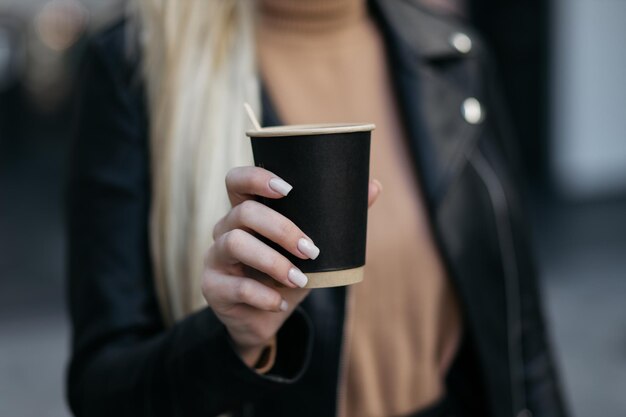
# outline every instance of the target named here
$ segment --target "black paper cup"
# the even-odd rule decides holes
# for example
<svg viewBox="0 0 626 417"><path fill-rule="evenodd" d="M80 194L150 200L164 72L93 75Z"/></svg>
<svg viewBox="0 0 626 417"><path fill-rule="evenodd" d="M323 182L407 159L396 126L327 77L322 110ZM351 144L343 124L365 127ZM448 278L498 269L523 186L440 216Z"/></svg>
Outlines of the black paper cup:
<svg viewBox="0 0 626 417"><path fill-rule="evenodd" d="M366 250L370 149L371 131L376 127L372 124L326 124L322 125L298 125L271 127L246 132L251 139L255 165L267 169L291 184L293 188L286 197L275 199L259 197L259 201L290 219L308 235L320 250L319 256L314 260L297 258L273 242L260 236L263 241L284 255L309 277L307 288L331 287L351 284L362 281Z"/></svg>

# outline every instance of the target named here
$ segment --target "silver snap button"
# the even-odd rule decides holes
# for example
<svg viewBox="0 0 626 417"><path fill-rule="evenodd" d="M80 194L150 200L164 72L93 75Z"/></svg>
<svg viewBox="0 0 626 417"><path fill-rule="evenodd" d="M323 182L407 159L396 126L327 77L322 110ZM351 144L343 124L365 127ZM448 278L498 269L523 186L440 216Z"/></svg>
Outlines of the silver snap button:
<svg viewBox="0 0 626 417"><path fill-rule="evenodd" d="M478 124L482 122L484 118L484 114L482 106L478 100L473 97L465 99L462 105L461 110L463 118L470 124Z"/></svg>
<svg viewBox="0 0 626 417"><path fill-rule="evenodd" d="M466 34L461 32L456 32L451 35L450 39L450 43L457 51L461 53L466 54L470 52L472 48L472 41L470 37Z"/></svg>
<svg viewBox="0 0 626 417"><path fill-rule="evenodd" d="M527 409L522 409L517 415L517 417L533 417L533 415L531 411Z"/></svg>

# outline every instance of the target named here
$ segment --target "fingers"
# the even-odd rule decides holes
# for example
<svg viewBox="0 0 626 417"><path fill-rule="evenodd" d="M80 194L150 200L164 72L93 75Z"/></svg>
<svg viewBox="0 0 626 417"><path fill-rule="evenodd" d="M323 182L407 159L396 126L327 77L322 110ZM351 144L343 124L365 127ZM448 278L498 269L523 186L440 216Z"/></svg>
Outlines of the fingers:
<svg viewBox="0 0 626 417"><path fill-rule="evenodd" d="M294 255L302 259L315 259L319 254L319 250L308 236L290 220L281 214L271 209L263 204L253 200L247 200L233 208L230 212L215 225L213 232L213 239L216 240L222 235L230 230L237 229L252 230L278 244Z"/></svg>
<svg viewBox="0 0 626 417"><path fill-rule="evenodd" d="M285 257L278 252L244 230L238 229L233 229L220 236L215 242L215 256L220 262L233 265L238 263L242 263L260 271L272 277L277 281L290 288L303 287L307 284L308 278Z"/></svg>
<svg viewBox="0 0 626 417"><path fill-rule="evenodd" d="M207 270L203 284L202 290L206 300L213 309L225 309L238 304L245 304L260 310L275 312L282 312L287 311L289 307L288 303L277 290L271 288L251 278L239 277L221 274L213 270Z"/></svg>
<svg viewBox="0 0 626 417"><path fill-rule="evenodd" d="M374 179L369 182L368 199L368 207L371 207L377 199L381 193L383 189L382 185L378 180Z"/></svg>
<svg viewBox="0 0 626 417"><path fill-rule="evenodd" d="M287 195L291 191L292 186L268 170L259 167L249 166L232 168L227 174L225 180L229 198L232 206L235 206L246 200L252 199L255 195L271 198L281 198Z"/></svg>

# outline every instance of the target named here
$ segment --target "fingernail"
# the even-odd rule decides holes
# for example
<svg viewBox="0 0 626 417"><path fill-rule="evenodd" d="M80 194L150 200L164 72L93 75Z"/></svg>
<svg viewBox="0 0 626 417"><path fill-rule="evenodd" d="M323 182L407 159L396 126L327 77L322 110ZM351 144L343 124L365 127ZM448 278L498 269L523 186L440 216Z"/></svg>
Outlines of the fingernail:
<svg viewBox="0 0 626 417"><path fill-rule="evenodd" d="M320 253L320 249L316 246L309 240L304 238L300 238L297 245L298 249L305 255L311 259L316 259Z"/></svg>
<svg viewBox="0 0 626 417"><path fill-rule="evenodd" d="M288 275L289 281L293 283L295 285L301 288L305 287L308 281L308 279L305 274L296 268L291 268L289 271Z"/></svg>
<svg viewBox="0 0 626 417"><path fill-rule="evenodd" d="M286 300L282 300L279 308L280 308L281 312L282 310L283 312L288 310L288 304Z"/></svg>
<svg viewBox="0 0 626 417"><path fill-rule="evenodd" d="M270 179L269 184L270 188L275 191L283 195L283 196L287 196L290 191L291 191L293 187L285 181L279 178L275 177L275 178Z"/></svg>

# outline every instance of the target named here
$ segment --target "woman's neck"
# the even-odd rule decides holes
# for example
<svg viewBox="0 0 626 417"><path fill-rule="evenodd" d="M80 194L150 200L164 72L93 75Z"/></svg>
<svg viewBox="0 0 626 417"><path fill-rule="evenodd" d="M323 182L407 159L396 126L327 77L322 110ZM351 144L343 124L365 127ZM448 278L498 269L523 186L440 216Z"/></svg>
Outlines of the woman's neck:
<svg viewBox="0 0 626 417"><path fill-rule="evenodd" d="M271 26L273 30L291 32L333 32L362 21L367 14L366 0L257 0L260 20L262 25Z"/></svg>

